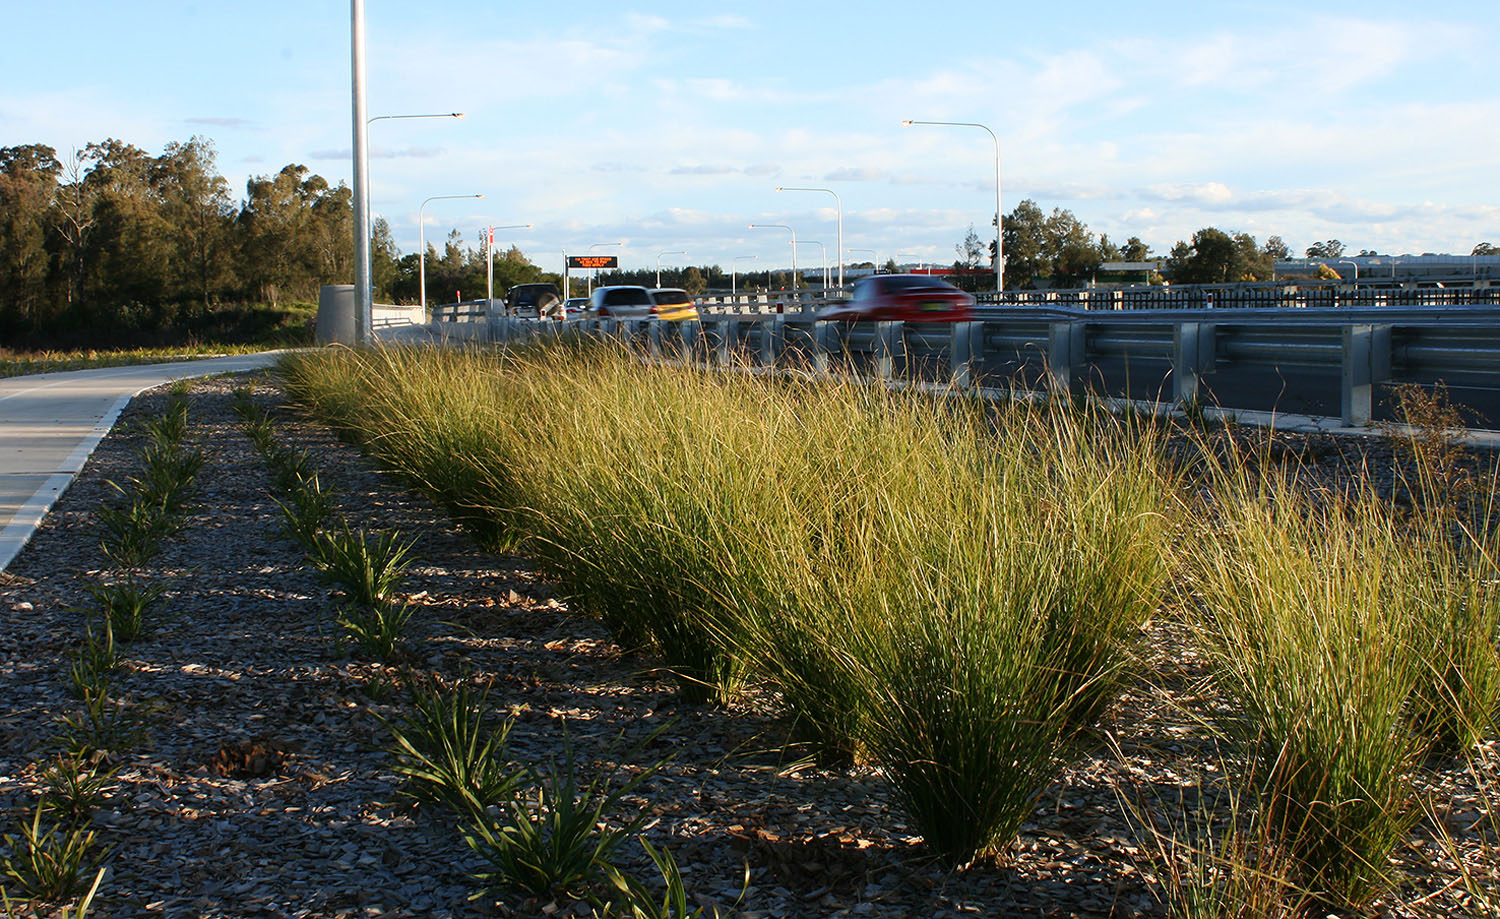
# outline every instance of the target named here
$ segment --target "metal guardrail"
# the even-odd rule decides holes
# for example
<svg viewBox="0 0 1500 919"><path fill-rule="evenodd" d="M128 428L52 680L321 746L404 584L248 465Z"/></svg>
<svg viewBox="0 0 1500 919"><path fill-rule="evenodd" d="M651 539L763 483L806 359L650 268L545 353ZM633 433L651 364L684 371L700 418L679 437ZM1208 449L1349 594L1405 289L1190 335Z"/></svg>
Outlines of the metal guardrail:
<svg viewBox="0 0 1500 919"><path fill-rule="evenodd" d="M904 379L957 385L1038 388L1074 393L1086 390L1169 399L1177 404L1208 400L1227 408L1261 408L1340 417L1347 426L1371 423L1381 384L1407 382L1431 385L1436 379L1493 396L1500 421L1500 308L1313 308L1271 312L1254 308L1233 309L1104 311L1060 307L998 310L975 321L946 324L884 322L843 324L784 314L711 318L700 322L674 323L649 319L542 322L482 314L470 303L438 307L433 327L445 338L500 342L559 336L567 331L623 339L650 356L856 374L879 379ZM1296 406L1285 405L1290 389L1299 393Z"/></svg>

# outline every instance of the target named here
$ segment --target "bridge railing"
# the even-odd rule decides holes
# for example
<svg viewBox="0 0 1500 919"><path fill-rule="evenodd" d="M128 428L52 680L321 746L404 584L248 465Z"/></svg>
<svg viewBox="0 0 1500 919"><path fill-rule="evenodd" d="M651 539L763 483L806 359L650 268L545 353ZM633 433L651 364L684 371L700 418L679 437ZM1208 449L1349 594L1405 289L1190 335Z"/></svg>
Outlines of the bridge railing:
<svg viewBox="0 0 1500 919"><path fill-rule="evenodd" d="M1500 421L1500 308L1351 307L1269 311L1258 308L1109 311L1060 308L1000 310L973 321L956 323L832 323L801 315L711 317L699 322L674 323L648 319L541 322L474 313L459 303L454 310L439 310L434 327L443 338L504 343L577 334L619 338L653 359L837 373L948 386L1037 389L1071 393L1088 391L1176 403L1212 403L1228 409L1267 410L1336 417L1352 427L1371 423L1383 383L1446 383L1495 402L1490 418Z"/></svg>

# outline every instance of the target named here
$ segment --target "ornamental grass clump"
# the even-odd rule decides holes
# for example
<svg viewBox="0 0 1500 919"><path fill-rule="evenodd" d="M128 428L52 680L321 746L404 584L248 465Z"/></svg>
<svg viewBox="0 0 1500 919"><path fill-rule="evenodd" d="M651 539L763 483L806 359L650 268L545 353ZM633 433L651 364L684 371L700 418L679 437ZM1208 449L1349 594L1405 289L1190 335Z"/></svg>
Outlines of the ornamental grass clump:
<svg viewBox="0 0 1500 919"><path fill-rule="evenodd" d="M1260 486L1244 484L1223 494L1217 526L1196 543L1195 567L1202 600L1192 624L1202 638L1218 684L1237 704L1221 718L1224 727L1240 738L1268 820L1295 859L1301 886L1329 903L1356 907L1372 901L1392 883L1387 860L1420 814L1412 779L1433 741L1413 724L1413 705L1431 676L1420 607L1437 599L1442 585L1430 576L1426 552L1389 511L1365 495L1349 500L1314 495L1284 478L1271 478Z"/></svg>
<svg viewBox="0 0 1500 919"><path fill-rule="evenodd" d="M488 702L489 687L480 688L466 681L447 688L427 680L412 678L408 685L408 707L399 718L386 723L394 742L395 772L406 779L405 793L420 802L449 807L461 817L480 818L487 809L510 798L526 776L526 770L509 760L508 740L515 716L506 717L498 726L491 723L493 713Z"/></svg>

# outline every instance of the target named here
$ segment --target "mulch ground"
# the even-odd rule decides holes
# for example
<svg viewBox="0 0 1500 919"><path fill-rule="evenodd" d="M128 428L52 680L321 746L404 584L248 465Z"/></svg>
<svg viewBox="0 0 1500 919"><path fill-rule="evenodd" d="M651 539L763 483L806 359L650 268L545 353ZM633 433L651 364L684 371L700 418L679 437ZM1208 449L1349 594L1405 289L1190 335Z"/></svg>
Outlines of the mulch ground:
<svg viewBox="0 0 1500 919"><path fill-rule="evenodd" d="M93 818L110 869L92 916L350 917L588 915L571 904L472 896L478 861L447 814L414 805L400 793L383 722L400 714L402 670L490 682L490 703L516 717L509 748L517 761L539 763L562 755L564 732L591 769L618 762L626 773L674 755L630 804L649 818L643 835L674 853L696 902L742 917L1156 916L1162 913L1147 843L1133 829L1132 812L1192 810L1200 792L1220 784L1225 760L1200 718L1216 703L1182 637L1160 621L1144 637L1145 673L1110 714L1103 741L1042 794L1016 845L998 862L951 873L929 860L878 771L863 767L823 768L801 761L767 697L729 706L686 705L650 660L618 648L597 622L571 612L523 559L483 552L424 498L323 428L285 407L273 379L246 376L199 381L191 393L192 437L209 452L196 511L140 576L169 586L167 611L140 640L126 646L117 691L141 733L115 756L117 783ZM41 775L63 732L59 717L77 709L66 671L86 629L87 586L112 577L95 512L138 467L139 420L161 413L164 390L137 398L0 582L0 809L11 826L35 805ZM401 661L382 664L353 657L333 618L335 601L296 543L282 534L266 468L231 412L231 390L247 384L278 413L280 440L311 451L350 525L393 530L420 538L402 591L416 608ZM1397 917L1450 915L1468 908L1426 821L1396 858L1404 880L1374 912ZM1424 787L1439 802L1440 818L1475 853L1480 788L1459 763L1440 764ZM644 852L628 844L619 864L640 878L652 877ZM619 751L656 733L644 748L622 762Z"/></svg>

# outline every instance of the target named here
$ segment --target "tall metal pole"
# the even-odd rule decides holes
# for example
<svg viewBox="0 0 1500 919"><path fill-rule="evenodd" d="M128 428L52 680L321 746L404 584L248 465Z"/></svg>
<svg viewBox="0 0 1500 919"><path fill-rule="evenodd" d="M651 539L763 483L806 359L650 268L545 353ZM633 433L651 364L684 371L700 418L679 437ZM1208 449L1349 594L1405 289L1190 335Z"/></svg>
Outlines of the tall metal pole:
<svg viewBox="0 0 1500 919"><path fill-rule="evenodd" d="M819 241L813 240L803 240L798 244L815 244L819 246L822 254L823 280L825 292L825 297L830 280L829 264L827 258L827 253L826 246Z"/></svg>
<svg viewBox="0 0 1500 919"><path fill-rule="evenodd" d="M995 217L996 233L996 256L995 265L997 294L1003 290L1003 237L1002 230L1003 220L1001 186L1001 159L998 138L990 127L977 123L965 123L905 120L900 123L904 126L921 125L956 126L980 128L990 134L994 143L995 161L996 213Z"/></svg>
<svg viewBox="0 0 1500 919"><path fill-rule="evenodd" d="M764 225L750 224L749 228L778 228L788 230L791 235L792 261L792 289L794 292L797 288L797 269L796 250L797 242L795 232L793 228L787 225Z"/></svg>
<svg viewBox="0 0 1500 919"><path fill-rule="evenodd" d="M425 199L419 207L419 302L424 315L426 317L425 294L425 206L432 201L441 200L471 198L482 199L484 194L472 194L470 195L450 195L432 196Z"/></svg>
<svg viewBox="0 0 1500 919"><path fill-rule="evenodd" d="M839 260L838 265L838 286L841 291L845 287L844 270L842 254L845 250L843 243L842 203L839 195L831 189L825 188L799 187L777 187L776 192L790 191L821 192L827 193L835 197L837 212L837 236L836 243Z"/></svg>
<svg viewBox="0 0 1500 919"><path fill-rule="evenodd" d="M687 256L687 251L668 251L658 253L656 267L656 287L661 288L661 258L666 255L676 255Z"/></svg>
<svg viewBox="0 0 1500 919"><path fill-rule="evenodd" d="M364 254L370 282L367 286L371 288L369 297L364 300L364 309L368 310L372 308L371 302L373 298L373 277L371 248L372 242L371 235L373 231L370 204L370 186L368 178L368 157L366 154L362 179L355 182L353 193L362 204L366 216L363 235L357 236L358 252ZM465 113L453 112L451 113L387 115L376 116L363 119L366 127L378 121L390 120L437 118L463 119ZM363 64L361 68L358 78L363 83ZM358 233L358 223L356 219L356 233ZM365 312L367 319L370 312ZM361 117L357 111L356 118Z"/></svg>
<svg viewBox="0 0 1500 919"><path fill-rule="evenodd" d="M493 292L493 268L494 230L519 229L530 229L533 225L521 225L491 226L487 229L487 299L486 310L492 308Z"/></svg>
<svg viewBox="0 0 1500 919"><path fill-rule="evenodd" d="M603 247L624 246L624 241L618 242L598 243L590 245L588 250L590 254L597 248ZM591 270L588 280L588 292L591 295L594 284L597 278L597 268Z"/></svg>
<svg viewBox="0 0 1500 919"><path fill-rule="evenodd" d="M353 243L355 248L354 273L356 315L355 320L355 342L362 346L372 344L372 296L370 254L370 223L367 197L368 167L365 47L365 17L363 0L351 0L351 34L353 153L352 197L354 206Z"/></svg>

